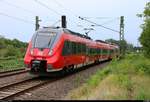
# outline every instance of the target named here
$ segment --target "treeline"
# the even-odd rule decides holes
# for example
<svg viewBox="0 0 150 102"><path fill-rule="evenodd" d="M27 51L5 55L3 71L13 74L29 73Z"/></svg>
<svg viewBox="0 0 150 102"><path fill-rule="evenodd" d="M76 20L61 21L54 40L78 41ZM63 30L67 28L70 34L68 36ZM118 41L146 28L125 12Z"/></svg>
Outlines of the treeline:
<svg viewBox="0 0 150 102"><path fill-rule="evenodd" d="M11 40L3 37L1 37L0 40L0 58L13 57L17 57L22 58L24 55L26 50L27 44L26 42L23 42L16 39Z"/></svg>
<svg viewBox="0 0 150 102"><path fill-rule="evenodd" d="M140 51L143 49L140 47L136 47L132 44L129 43L125 40L121 42L120 42L120 41L112 39L109 39L105 40L106 42L114 44L119 46L120 44L121 43L122 46L123 44L125 52L127 53Z"/></svg>
<svg viewBox="0 0 150 102"><path fill-rule="evenodd" d="M144 55L149 58L150 58L150 3L149 1L146 5L145 10L144 8L143 14L138 14L139 17L144 18L144 22L141 26L142 30L141 36L140 36L139 40L142 45L144 51Z"/></svg>

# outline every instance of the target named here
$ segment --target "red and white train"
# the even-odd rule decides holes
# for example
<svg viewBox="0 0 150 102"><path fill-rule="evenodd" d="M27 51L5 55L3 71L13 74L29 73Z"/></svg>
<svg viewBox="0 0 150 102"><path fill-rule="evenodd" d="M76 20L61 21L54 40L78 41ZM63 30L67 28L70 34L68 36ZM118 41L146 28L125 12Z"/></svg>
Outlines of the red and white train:
<svg viewBox="0 0 150 102"><path fill-rule="evenodd" d="M118 46L109 44L105 42L99 40L93 41L90 37L77 33L76 33L65 28L53 27L45 27L36 31L28 45L28 46L24 59L24 63L26 67L31 69L30 70L31 72L40 75L41 73L50 74L49 72L55 72L63 70L72 70L79 67L88 65L93 63L102 61L114 58L119 56L119 50Z"/></svg>

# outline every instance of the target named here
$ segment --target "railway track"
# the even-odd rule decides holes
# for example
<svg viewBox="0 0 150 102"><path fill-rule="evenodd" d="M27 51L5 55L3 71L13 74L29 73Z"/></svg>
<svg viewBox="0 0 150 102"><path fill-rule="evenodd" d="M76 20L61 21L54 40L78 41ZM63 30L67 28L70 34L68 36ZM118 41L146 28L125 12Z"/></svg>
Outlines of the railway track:
<svg viewBox="0 0 150 102"><path fill-rule="evenodd" d="M34 89L39 87L50 82L55 81L53 80L42 80L38 78L40 77L38 77L30 79L15 83L5 86L0 88L0 100L6 100L10 98L23 93Z"/></svg>
<svg viewBox="0 0 150 102"><path fill-rule="evenodd" d="M16 70L3 72L0 72L0 78L6 77L10 76L24 73L28 72L28 70L22 69L18 69Z"/></svg>
<svg viewBox="0 0 150 102"><path fill-rule="evenodd" d="M89 68L90 67L95 66L93 65L88 65L90 66L85 66L88 68L84 68L78 69L73 72L72 73L72 74L67 75L69 74L67 74L61 77L58 77L50 79L51 78L44 80L46 79L44 79L41 77L36 77L29 79L19 82L14 83L1 87L0 88L0 100L7 100L12 99L19 96L20 95L21 95L29 91L33 91L33 90L38 88L46 84L48 84L58 80L60 80L66 77L72 76L76 73L84 71L84 70Z"/></svg>
<svg viewBox="0 0 150 102"><path fill-rule="evenodd" d="M11 72L16 71L24 70L26 68L22 68L13 70L5 71L1 71L0 74L7 73Z"/></svg>

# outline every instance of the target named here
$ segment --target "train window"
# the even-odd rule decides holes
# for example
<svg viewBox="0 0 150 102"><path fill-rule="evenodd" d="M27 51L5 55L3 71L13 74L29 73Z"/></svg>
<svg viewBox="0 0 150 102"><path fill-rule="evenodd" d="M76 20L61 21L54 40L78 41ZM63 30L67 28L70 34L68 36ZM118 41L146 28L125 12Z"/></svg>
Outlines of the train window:
<svg viewBox="0 0 150 102"><path fill-rule="evenodd" d="M85 52L84 48L85 50L84 45L84 44L80 44L80 53L82 54L86 53Z"/></svg>
<svg viewBox="0 0 150 102"><path fill-rule="evenodd" d="M105 48L103 51L103 54L107 53L106 52Z"/></svg>
<svg viewBox="0 0 150 102"><path fill-rule="evenodd" d="M74 42L66 41L64 43L63 52L62 50L63 55L69 55L77 53L76 52L76 46Z"/></svg>
<svg viewBox="0 0 150 102"><path fill-rule="evenodd" d="M71 55L72 53L72 44L69 40L68 42L68 46L67 51L68 49L68 55Z"/></svg>
<svg viewBox="0 0 150 102"><path fill-rule="evenodd" d="M95 49L93 47L93 55L95 55Z"/></svg>
<svg viewBox="0 0 150 102"><path fill-rule="evenodd" d="M84 43L82 46L82 50L83 54L86 54L86 45Z"/></svg>
<svg viewBox="0 0 150 102"><path fill-rule="evenodd" d="M95 55L95 49L93 49L93 55Z"/></svg>
<svg viewBox="0 0 150 102"><path fill-rule="evenodd" d="M81 54L82 52L82 44L80 43L78 43L79 51L78 49L78 54Z"/></svg>
<svg viewBox="0 0 150 102"><path fill-rule="evenodd" d="M75 54L78 54L78 43L75 43L76 47L75 51L76 49L76 52Z"/></svg>
<svg viewBox="0 0 150 102"><path fill-rule="evenodd" d="M76 53L75 52L74 50L75 48L75 43L73 42L71 42L72 48L72 54Z"/></svg>
<svg viewBox="0 0 150 102"><path fill-rule="evenodd" d="M73 49L73 54L76 54L76 46L75 42L72 42L72 46L73 48L72 51Z"/></svg>
<svg viewBox="0 0 150 102"><path fill-rule="evenodd" d="M84 51L84 44L81 44L81 54L82 54L86 53Z"/></svg>
<svg viewBox="0 0 150 102"><path fill-rule="evenodd" d="M90 48L90 55L92 55L92 48Z"/></svg>
<svg viewBox="0 0 150 102"><path fill-rule="evenodd" d="M103 49L101 49L101 53L103 56Z"/></svg>
<svg viewBox="0 0 150 102"><path fill-rule="evenodd" d="M76 43L76 54L79 54L80 52L80 44L78 43Z"/></svg>
<svg viewBox="0 0 150 102"><path fill-rule="evenodd" d="M93 55L93 48L91 48L91 55Z"/></svg>
<svg viewBox="0 0 150 102"><path fill-rule="evenodd" d="M92 49L92 53L94 56L95 52L95 49L93 47Z"/></svg>
<svg viewBox="0 0 150 102"><path fill-rule="evenodd" d="M49 47L52 43L53 39L54 41L55 36L51 35L37 35L35 39L34 46L34 48L49 48Z"/></svg>
<svg viewBox="0 0 150 102"><path fill-rule="evenodd" d="M75 41L74 46L75 49L74 50L75 53L73 54L77 54L77 43Z"/></svg>
<svg viewBox="0 0 150 102"><path fill-rule="evenodd" d="M94 55L96 55L96 49L94 47Z"/></svg>
<svg viewBox="0 0 150 102"><path fill-rule="evenodd" d="M84 54L84 44L81 44L81 54Z"/></svg>
<svg viewBox="0 0 150 102"><path fill-rule="evenodd" d="M70 44L71 54L73 54L73 42L70 42Z"/></svg>
<svg viewBox="0 0 150 102"><path fill-rule="evenodd" d="M99 49L96 49L96 54L99 55Z"/></svg>
<svg viewBox="0 0 150 102"><path fill-rule="evenodd" d="M83 50L83 54L86 54L86 45L84 43L82 48ZM88 50L88 49L87 48L87 50Z"/></svg>
<svg viewBox="0 0 150 102"><path fill-rule="evenodd" d="M99 54L101 54L101 49L99 49Z"/></svg>
<svg viewBox="0 0 150 102"><path fill-rule="evenodd" d="M76 43L76 51L77 53L75 54L79 54L80 52L80 44L78 43Z"/></svg>
<svg viewBox="0 0 150 102"><path fill-rule="evenodd" d="M96 55L98 55L98 49L96 49Z"/></svg>
<svg viewBox="0 0 150 102"><path fill-rule="evenodd" d="M66 50L68 56L70 53L69 45L69 41L67 41L66 44Z"/></svg>
<svg viewBox="0 0 150 102"><path fill-rule="evenodd" d="M78 43L79 51L78 49L78 54L81 54L82 52L82 44L80 43Z"/></svg>
<svg viewBox="0 0 150 102"><path fill-rule="evenodd" d="M109 52L108 51L107 49L102 49L102 54L105 55Z"/></svg>
<svg viewBox="0 0 150 102"><path fill-rule="evenodd" d="M89 55L92 55L92 48L89 48Z"/></svg>
<svg viewBox="0 0 150 102"><path fill-rule="evenodd" d="M105 51L105 54L109 53L108 52L107 48Z"/></svg>
<svg viewBox="0 0 150 102"><path fill-rule="evenodd" d="M85 55L88 49L86 45L84 43L84 51Z"/></svg>
<svg viewBox="0 0 150 102"><path fill-rule="evenodd" d="M62 55L67 55L67 51L68 53L67 49L68 45L67 47L68 43L67 45L68 41L65 41L64 44L63 48Z"/></svg>
<svg viewBox="0 0 150 102"><path fill-rule="evenodd" d="M87 50L86 50L88 55L90 55L90 48L88 46Z"/></svg>
<svg viewBox="0 0 150 102"><path fill-rule="evenodd" d="M96 49L96 55L98 55L98 49Z"/></svg>
<svg viewBox="0 0 150 102"><path fill-rule="evenodd" d="M56 37L56 32L37 32L36 37L35 35L34 40L32 39L34 43L33 47L36 48L51 48L51 47L53 44L54 40Z"/></svg>
<svg viewBox="0 0 150 102"><path fill-rule="evenodd" d="M94 53L94 49L92 47L91 51L92 50L91 54L93 55Z"/></svg>
<svg viewBox="0 0 150 102"><path fill-rule="evenodd" d="M80 44L80 53L83 54L83 44Z"/></svg>
<svg viewBox="0 0 150 102"><path fill-rule="evenodd" d="M105 49L105 54L104 52L105 56L107 53L107 49Z"/></svg>
<svg viewBox="0 0 150 102"><path fill-rule="evenodd" d="M90 54L90 50L89 47L86 46L86 55L89 55Z"/></svg>
<svg viewBox="0 0 150 102"><path fill-rule="evenodd" d="M95 49L95 55L97 55L97 49Z"/></svg>
<svg viewBox="0 0 150 102"><path fill-rule="evenodd" d="M99 49L97 49L97 55L99 55Z"/></svg>

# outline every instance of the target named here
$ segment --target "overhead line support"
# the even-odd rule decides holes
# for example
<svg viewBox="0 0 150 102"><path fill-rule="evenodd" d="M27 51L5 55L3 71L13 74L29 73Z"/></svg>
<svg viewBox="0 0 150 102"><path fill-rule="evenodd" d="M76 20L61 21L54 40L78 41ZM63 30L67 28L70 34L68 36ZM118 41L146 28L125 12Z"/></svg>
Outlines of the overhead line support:
<svg viewBox="0 0 150 102"><path fill-rule="evenodd" d="M120 52L121 56L124 56L125 54L125 47L124 40L125 42L124 37L124 16L121 16L120 19Z"/></svg>

